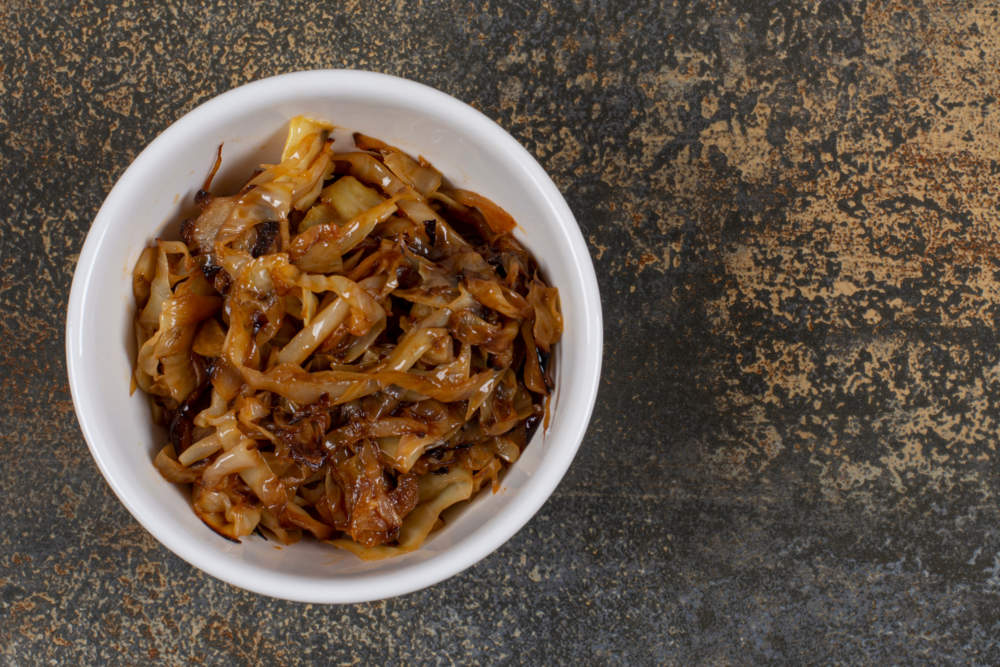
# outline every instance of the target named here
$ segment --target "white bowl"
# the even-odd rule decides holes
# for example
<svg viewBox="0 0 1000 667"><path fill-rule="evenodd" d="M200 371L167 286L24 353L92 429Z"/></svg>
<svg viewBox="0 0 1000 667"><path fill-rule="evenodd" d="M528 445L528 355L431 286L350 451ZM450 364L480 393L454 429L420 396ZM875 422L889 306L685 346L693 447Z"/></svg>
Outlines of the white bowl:
<svg viewBox="0 0 1000 667"><path fill-rule="evenodd" d="M292 73L243 85L203 104L170 126L136 158L112 189L92 224L76 268L68 309L66 340L69 380L77 416L93 456L110 486L136 519L166 547L196 567L230 584L275 597L318 603L358 602L400 595L432 585L467 568L503 544L531 518L557 486L581 443L592 411L599 380L603 342L599 291L589 253L570 209L542 168L511 136L478 111L437 90L400 78L360 71L327 70ZM162 479L151 463L165 436L153 425L145 396L128 394L132 359L132 321L131 270L141 250L155 237L175 233L178 216L189 204L212 163L218 143L224 143L223 165L213 190L237 187L259 162L277 162L289 118L303 113L380 138L409 152L425 156L456 185L482 193L507 209L520 224L517 234L538 259L546 275L559 290L566 330L556 352L556 384L549 431L538 433L504 479L502 492L481 494L414 553L369 563L329 546L306 540L283 549L254 535L235 545L217 536L194 515L184 490Z"/></svg>

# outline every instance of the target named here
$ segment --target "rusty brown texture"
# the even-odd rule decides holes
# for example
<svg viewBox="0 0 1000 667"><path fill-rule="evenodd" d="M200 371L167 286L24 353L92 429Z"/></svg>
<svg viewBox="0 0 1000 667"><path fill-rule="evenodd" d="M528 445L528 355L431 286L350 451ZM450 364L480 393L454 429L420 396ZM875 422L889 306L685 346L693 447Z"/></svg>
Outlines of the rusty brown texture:
<svg viewBox="0 0 1000 667"><path fill-rule="evenodd" d="M996 3L954 0L583 2L276 3L235 8L222 3L0 3L0 336L0 491L0 663L84 663L495 663L751 664L1000 662L1000 526L997 428L1000 417L1000 162L1000 20ZM142 147L184 112L233 86L280 72L319 67L365 68L405 76L440 88L494 117L537 157L570 202L590 247L602 289L606 336L601 394L587 438L565 481L533 521L505 547L449 582L397 600L333 608L272 601L216 582L170 554L135 523L99 476L75 423L63 358L64 309L77 254L104 195Z"/></svg>

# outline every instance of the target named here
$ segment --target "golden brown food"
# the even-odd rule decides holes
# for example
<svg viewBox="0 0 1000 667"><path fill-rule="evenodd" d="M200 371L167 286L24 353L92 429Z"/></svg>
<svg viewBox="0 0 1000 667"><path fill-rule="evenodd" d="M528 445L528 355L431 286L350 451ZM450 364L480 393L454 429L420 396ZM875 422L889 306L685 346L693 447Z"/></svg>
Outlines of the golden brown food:
<svg viewBox="0 0 1000 667"><path fill-rule="evenodd" d="M299 116L292 121L280 163L262 166L238 193L227 197L210 195L211 174L196 199L200 212L182 226L183 241L158 241L141 254L133 273L138 351L133 383L152 397L154 419L167 427L169 441L154 459L166 479L191 486L193 511L211 528L232 541L256 531L287 545L305 532L365 558L380 558L416 549L441 522L442 510L468 499L488 484L495 492L501 472L518 458L542 416L553 384L547 360L563 329L557 290L545 282L532 255L510 234L516 223L502 208L479 194L452 188L434 167L376 139L355 133L351 149L337 153L329 125Z"/></svg>

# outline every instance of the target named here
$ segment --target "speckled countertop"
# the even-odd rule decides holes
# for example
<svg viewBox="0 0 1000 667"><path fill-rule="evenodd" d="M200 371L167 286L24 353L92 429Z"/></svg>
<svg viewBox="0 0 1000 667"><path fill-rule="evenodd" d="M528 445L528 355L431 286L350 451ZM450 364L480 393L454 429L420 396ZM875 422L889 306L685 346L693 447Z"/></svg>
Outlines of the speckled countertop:
<svg viewBox="0 0 1000 667"><path fill-rule="evenodd" d="M235 11L225 3L34 3L6 0L0 4L0 389L0 657L5 664L206 663L523 663L981 662L1000 661L1000 455L997 451L1000 386L1000 17L986 2L575 2L282 3ZM214 581L175 557L143 531L112 494L91 460L73 415L63 353L64 308L77 253L104 195L140 149L183 112L235 85L271 74L317 67L368 68L426 82L472 104L503 125L539 159L567 197L589 243L603 293L607 343L601 392L589 433L563 484L529 525L500 550L446 584L394 600L343 607L310 606L268 599Z"/></svg>

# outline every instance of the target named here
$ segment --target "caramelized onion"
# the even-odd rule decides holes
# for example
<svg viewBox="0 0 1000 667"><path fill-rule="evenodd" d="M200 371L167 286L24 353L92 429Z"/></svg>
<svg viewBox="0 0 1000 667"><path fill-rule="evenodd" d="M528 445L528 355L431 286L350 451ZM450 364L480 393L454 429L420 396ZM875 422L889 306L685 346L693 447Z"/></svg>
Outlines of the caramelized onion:
<svg viewBox="0 0 1000 667"><path fill-rule="evenodd" d="M546 284L532 255L511 235L517 224L505 210L479 194L451 187L431 165L375 138L354 134L355 146L335 153L329 124L298 116L292 120L279 164L265 165L237 193L210 195L211 174L196 198L198 213L182 225L182 241L158 241L141 253L132 275L137 353L133 382L154 400L154 415L170 427L170 441L157 453L153 464L168 481L191 485L193 510L212 530L235 542L256 530L287 545L307 534L371 560L416 550L443 521L441 512L489 486L496 492L505 469L518 459L535 425L545 416L553 386L547 361L563 330L557 289Z"/></svg>

